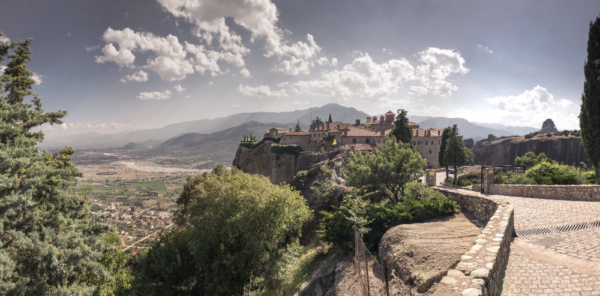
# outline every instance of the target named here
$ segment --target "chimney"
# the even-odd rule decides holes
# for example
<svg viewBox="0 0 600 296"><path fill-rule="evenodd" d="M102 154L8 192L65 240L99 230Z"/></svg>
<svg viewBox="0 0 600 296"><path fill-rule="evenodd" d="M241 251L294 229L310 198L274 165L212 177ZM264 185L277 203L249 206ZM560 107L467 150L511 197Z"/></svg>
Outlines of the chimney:
<svg viewBox="0 0 600 296"><path fill-rule="evenodd" d="M385 123L385 118L382 114L380 117L380 125L384 125Z"/></svg>
<svg viewBox="0 0 600 296"><path fill-rule="evenodd" d="M360 119L356 119L356 126L359 126L360 124Z"/></svg>
<svg viewBox="0 0 600 296"><path fill-rule="evenodd" d="M373 122L376 122L377 120L377 116L373 116L372 118Z"/></svg>
<svg viewBox="0 0 600 296"><path fill-rule="evenodd" d="M381 129L381 130L380 132L383 137L385 134L385 129Z"/></svg>
<svg viewBox="0 0 600 296"><path fill-rule="evenodd" d="M347 136L348 134L348 128L345 128L343 132L344 136Z"/></svg>

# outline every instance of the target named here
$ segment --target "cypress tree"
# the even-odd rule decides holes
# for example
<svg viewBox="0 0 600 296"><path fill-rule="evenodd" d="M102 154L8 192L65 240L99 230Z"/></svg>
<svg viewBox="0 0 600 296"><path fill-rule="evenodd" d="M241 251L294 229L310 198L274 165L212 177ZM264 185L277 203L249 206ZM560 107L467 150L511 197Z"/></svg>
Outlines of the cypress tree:
<svg viewBox="0 0 600 296"><path fill-rule="evenodd" d="M332 122L332 117L330 113L329 116L328 122L332 123L333 121Z"/></svg>
<svg viewBox="0 0 600 296"><path fill-rule="evenodd" d="M412 129L409 125L409 122L407 116L407 111L403 109L398 109L398 115L393 125L390 135L394 136L396 140L413 146L412 139Z"/></svg>
<svg viewBox="0 0 600 296"><path fill-rule="evenodd" d="M446 169L446 178L448 178L448 168L449 164L446 163L444 158L447 144L452 128L448 127L446 127L443 131L441 139L440 149L438 155L438 163L440 167L445 167Z"/></svg>
<svg viewBox="0 0 600 296"><path fill-rule="evenodd" d="M299 120L297 124L295 127L294 131L297 132L303 132L303 131L299 123Z"/></svg>
<svg viewBox="0 0 600 296"><path fill-rule="evenodd" d="M586 153L590 161L594 166L596 170L597 183L600 184L600 79L600 19L598 16L596 20L590 23L587 51L588 55L584 67L584 72L585 76L584 87L582 98L581 111L579 116L581 132L581 139Z"/></svg>
<svg viewBox="0 0 600 296"><path fill-rule="evenodd" d="M444 158L444 162L446 165L450 165L454 167L454 177L453 184L456 184L458 167L467 164L469 161L469 157L467 154L468 149L465 149L464 145L460 136L459 135L459 131L455 123L450 131L445 152Z"/></svg>
<svg viewBox="0 0 600 296"><path fill-rule="evenodd" d="M40 98L32 92L33 80L26 64L31 61L30 40L0 44L0 62L7 56L10 60L0 80L0 103L0 295L88 295L97 294L108 295L126 286L129 279L124 266L126 259L104 240L100 235L106 232L107 228L89 223L89 205L86 192L77 192L71 187L82 175L69 160L75 149L69 147L52 154L36 146L44 137L42 132L32 130L45 124L60 124L67 111L43 112ZM31 104L25 102L26 97L33 97ZM107 269L103 264L113 266Z"/></svg>

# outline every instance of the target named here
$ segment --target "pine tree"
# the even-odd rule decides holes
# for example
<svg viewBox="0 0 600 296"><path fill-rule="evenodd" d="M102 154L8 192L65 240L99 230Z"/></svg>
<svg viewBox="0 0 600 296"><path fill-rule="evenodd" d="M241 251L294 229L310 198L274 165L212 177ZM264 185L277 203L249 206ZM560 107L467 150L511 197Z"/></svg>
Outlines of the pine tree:
<svg viewBox="0 0 600 296"><path fill-rule="evenodd" d="M303 132L303 131L300 125L299 120L297 124L295 127L294 131L297 132Z"/></svg>
<svg viewBox="0 0 600 296"><path fill-rule="evenodd" d="M33 80L26 64L31 61L30 40L0 44L0 62L7 56L10 60L0 81L0 98L0 294L17 295L91 295L95 293L106 295L126 286L128 281L127 274L123 274L125 261L115 257L114 248L100 237L107 229L90 223L89 206L85 191L76 192L71 186L81 174L69 160L75 149L69 147L52 154L36 146L44 137L42 132L32 130L45 124L62 124L61 118L66 115L66 111L43 112L40 98L32 92ZM32 104L24 103L25 98L33 95ZM110 264L111 268L104 267Z"/></svg>
<svg viewBox="0 0 600 296"><path fill-rule="evenodd" d="M332 122L332 117L330 113L329 116L328 122L332 123L333 121Z"/></svg>
<svg viewBox="0 0 600 296"><path fill-rule="evenodd" d="M586 153L590 161L594 166L596 170L597 183L600 184L600 79L600 17L597 17L595 21L590 23L587 51L588 55L584 67L585 78L580 117L581 139Z"/></svg>
<svg viewBox="0 0 600 296"><path fill-rule="evenodd" d="M463 144L462 139L459 135L459 131L456 124L453 126L449 135L444 158L444 162L446 165L450 165L454 167L454 177L453 184L456 184L458 167L469 163L473 158L468 154L471 153Z"/></svg>
<svg viewBox="0 0 600 296"><path fill-rule="evenodd" d="M443 131L441 139L440 149L438 155L438 163L440 167L445 167L446 169L446 180L448 177L448 167L450 165L446 163L444 157L448 140L451 132L452 128L448 127L443 130Z"/></svg>
<svg viewBox="0 0 600 296"><path fill-rule="evenodd" d="M393 125L390 135L395 137L396 140L413 146L412 139L412 129L409 125L409 122L407 116L407 112L403 109L398 109L398 115Z"/></svg>

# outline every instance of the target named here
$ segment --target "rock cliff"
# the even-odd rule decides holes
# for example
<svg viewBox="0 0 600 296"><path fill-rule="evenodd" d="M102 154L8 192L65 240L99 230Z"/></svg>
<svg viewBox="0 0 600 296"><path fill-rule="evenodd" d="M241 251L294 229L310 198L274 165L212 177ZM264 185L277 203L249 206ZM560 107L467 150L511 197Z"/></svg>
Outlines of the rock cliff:
<svg viewBox="0 0 600 296"><path fill-rule="evenodd" d="M242 147L238 147L233 163L234 166L247 173L258 174L266 176L270 178L272 183L276 184L282 182L288 182L292 180L296 173L297 157L296 155L287 153L281 154L272 153L269 149L270 145L274 142L270 141L265 141L264 143L253 149Z"/></svg>
<svg viewBox="0 0 600 296"><path fill-rule="evenodd" d="M544 121L542 127L540 131L540 133L557 133L558 131L552 119L548 119Z"/></svg>
<svg viewBox="0 0 600 296"><path fill-rule="evenodd" d="M526 139L523 137L504 137L493 140L486 140L478 141L472 149L475 156L475 164L480 165L514 165L516 157L521 156L530 151L538 154L543 152L550 158L564 164L573 165L584 161L588 166L591 165L584 150L580 137L568 136L555 136L549 137L537 137L530 139Z"/></svg>

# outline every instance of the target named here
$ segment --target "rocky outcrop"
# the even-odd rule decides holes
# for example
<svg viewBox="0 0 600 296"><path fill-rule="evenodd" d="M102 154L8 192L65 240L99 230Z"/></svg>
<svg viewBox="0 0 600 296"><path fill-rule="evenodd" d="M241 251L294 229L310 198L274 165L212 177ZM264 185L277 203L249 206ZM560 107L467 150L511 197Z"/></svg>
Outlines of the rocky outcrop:
<svg viewBox="0 0 600 296"><path fill-rule="evenodd" d="M473 139L471 138L463 140L463 142L464 146L470 149L472 149L475 143Z"/></svg>
<svg viewBox="0 0 600 296"><path fill-rule="evenodd" d="M361 286L356 281L356 276L352 261L348 258L340 259L338 255L332 255L320 264L313 273L310 280L304 283L299 290L294 296L311 296L315 295L332 296L363 296Z"/></svg>
<svg viewBox="0 0 600 296"><path fill-rule="evenodd" d="M516 157L519 157L530 151L538 154L543 152L548 157L561 163L571 165L578 164L582 162L591 165L584 150L580 137L568 136L570 137L558 136L551 137L538 137L530 139L525 139L522 137L506 137L491 141L487 140L478 141L472 149L475 157L475 164L480 165L514 165Z"/></svg>
<svg viewBox="0 0 600 296"><path fill-rule="evenodd" d="M542 127L540 131L540 133L557 133L558 131L552 119L548 119L544 121Z"/></svg>

